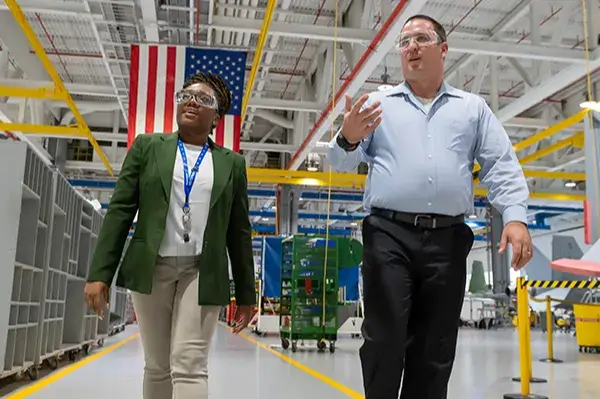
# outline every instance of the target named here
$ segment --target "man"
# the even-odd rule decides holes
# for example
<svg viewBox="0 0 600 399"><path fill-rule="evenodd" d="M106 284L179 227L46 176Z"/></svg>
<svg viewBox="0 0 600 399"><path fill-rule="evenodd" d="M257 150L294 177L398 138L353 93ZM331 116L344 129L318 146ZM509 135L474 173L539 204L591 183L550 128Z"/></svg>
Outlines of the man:
<svg viewBox="0 0 600 399"><path fill-rule="evenodd" d="M513 247L512 267L518 270L531 259L531 239L527 229L526 211L529 192L523 173L506 133L483 99L452 87L443 81L444 62L448 49L445 30L436 20L424 15L416 15L407 20L398 42L405 82L390 90L363 96L353 106L348 95L342 129L329 145L327 158L337 171L351 171L363 161L369 165L363 205L370 213L363 222L364 259L363 272L365 317L363 325L364 343L360 350L366 399L397 399L403 375L401 399L445 399L455 355L459 319L466 283L466 259L474 240L472 231L464 222L465 214L471 214L473 207L473 167L475 158L481 164L480 179L489 190L488 199L502 213L505 224L499 251L505 251L508 243Z"/></svg>

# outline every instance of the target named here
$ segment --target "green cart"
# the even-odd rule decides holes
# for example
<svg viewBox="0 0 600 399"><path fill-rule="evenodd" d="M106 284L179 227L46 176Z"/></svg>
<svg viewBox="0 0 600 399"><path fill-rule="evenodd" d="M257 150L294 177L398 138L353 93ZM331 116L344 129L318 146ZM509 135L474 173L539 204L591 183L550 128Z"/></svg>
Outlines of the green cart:
<svg viewBox="0 0 600 399"><path fill-rule="evenodd" d="M292 352L297 352L297 341L316 340L318 351L325 351L329 342L329 349L331 353L335 352L335 343L337 338L338 290L338 239L310 236L293 236L282 241L281 289L280 304L280 336L283 349L287 349L291 346Z"/></svg>

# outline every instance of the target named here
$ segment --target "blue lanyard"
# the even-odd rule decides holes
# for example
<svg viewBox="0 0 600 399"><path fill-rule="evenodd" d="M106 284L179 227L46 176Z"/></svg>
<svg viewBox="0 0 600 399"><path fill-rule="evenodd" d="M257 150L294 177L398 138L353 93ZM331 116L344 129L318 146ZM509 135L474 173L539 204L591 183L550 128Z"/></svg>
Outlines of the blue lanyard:
<svg viewBox="0 0 600 399"><path fill-rule="evenodd" d="M208 148L208 142L204 145L197 159L191 174L189 173L187 159L186 151L183 143L180 138L178 141L178 145L182 160L183 165L184 177L184 192L185 194L184 211L189 211L189 196L191 192L197 173L202 162L207 152Z"/></svg>

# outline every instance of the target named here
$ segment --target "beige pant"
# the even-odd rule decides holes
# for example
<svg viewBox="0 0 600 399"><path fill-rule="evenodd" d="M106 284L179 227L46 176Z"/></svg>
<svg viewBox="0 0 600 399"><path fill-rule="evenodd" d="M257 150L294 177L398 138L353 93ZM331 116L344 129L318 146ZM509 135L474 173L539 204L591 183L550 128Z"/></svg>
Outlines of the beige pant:
<svg viewBox="0 0 600 399"><path fill-rule="evenodd" d="M194 257L172 257L164 258L158 257L156 265L152 293L148 295L132 293L133 302L140 330L145 362L143 386L143 399L208 399L208 376L207 363L210 343L218 320L219 306L198 306L198 272L194 265Z"/></svg>

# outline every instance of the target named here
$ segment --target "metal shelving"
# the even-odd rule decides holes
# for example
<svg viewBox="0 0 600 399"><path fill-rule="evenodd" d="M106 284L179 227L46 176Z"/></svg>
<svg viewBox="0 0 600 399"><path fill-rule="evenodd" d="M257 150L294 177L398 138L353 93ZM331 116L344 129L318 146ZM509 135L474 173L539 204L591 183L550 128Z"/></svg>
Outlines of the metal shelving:
<svg viewBox="0 0 600 399"><path fill-rule="evenodd" d="M0 211L0 359L2 363L0 378L26 371L32 379L37 378L37 369L44 361L52 368L57 367L59 357L66 353L74 361L80 351L89 352L94 344L101 345L108 331L99 320L87 307L83 299L83 291L90 263L102 222L102 215L69 185L66 179L51 166L46 164L24 142L0 141L0 164L1 172ZM117 295L121 291L112 289ZM126 302L121 298L115 302Z"/></svg>

